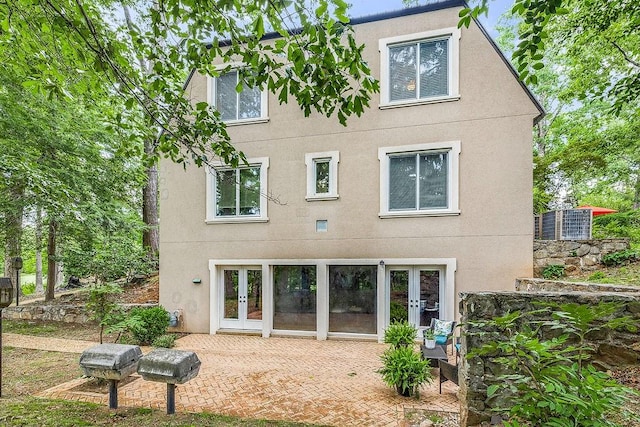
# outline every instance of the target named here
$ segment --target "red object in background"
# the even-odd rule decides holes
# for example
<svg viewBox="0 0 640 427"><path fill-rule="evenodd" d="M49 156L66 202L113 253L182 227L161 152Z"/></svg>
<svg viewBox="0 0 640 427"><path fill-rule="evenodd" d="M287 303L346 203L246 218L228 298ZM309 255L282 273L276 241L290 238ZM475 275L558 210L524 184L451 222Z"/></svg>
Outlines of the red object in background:
<svg viewBox="0 0 640 427"><path fill-rule="evenodd" d="M580 206L576 209L591 209L592 211L592 216L604 215L608 214L615 213L618 211L616 210L606 208L587 205L582 205L584 206Z"/></svg>

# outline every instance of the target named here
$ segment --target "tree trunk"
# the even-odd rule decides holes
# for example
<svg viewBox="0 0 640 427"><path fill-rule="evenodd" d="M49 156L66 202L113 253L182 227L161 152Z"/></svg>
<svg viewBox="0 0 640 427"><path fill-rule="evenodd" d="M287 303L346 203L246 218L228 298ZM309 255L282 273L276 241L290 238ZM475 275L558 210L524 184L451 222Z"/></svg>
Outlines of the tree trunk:
<svg viewBox="0 0 640 427"><path fill-rule="evenodd" d="M55 289L57 272L56 269L56 236L58 223L54 219L50 219L49 222L48 232L47 253L48 266L47 279L47 284L45 297L45 301L53 301L55 294Z"/></svg>
<svg viewBox="0 0 640 427"><path fill-rule="evenodd" d="M633 205L633 209L639 209L640 207L640 175L639 173L636 177L635 187Z"/></svg>
<svg viewBox="0 0 640 427"><path fill-rule="evenodd" d="M44 292L43 282L42 259L42 211L40 207L36 208L35 229L35 287L35 294L43 294Z"/></svg>
<svg viewBox="0 0 640 427"><path fill-rule="evenodd" d="M21 255L22 222L24 209L22 202L24 191L23 187L19 186L11 186L9 189L9 197L12 203L12 208L5 215L4 220L5 244L4 271L4 275L10 278L13 285L16 286L17 280L17 273L13 266L13 259ZM22 296L21 289L18 289L19 295Z"/></svg>
<svg viewBox="0 0 640 427"><path fill-rule="evenodd" d="M146 184L143 188L143 221L145 225L145 229L143 232L143 246L147 252L148 258L156 264L159 250L158 206L158 178L157 167L155 164L148 167L146 171L147 180ZM145 141L145 151L150 150L151 141Z"/></svg>
<svg viewBox="0 0 640 427"><path fill-rule="evenodd" d="M143 197L142 216L145 227L142 238L143 248L146 250L148 259L152 262L157 265L159 246L158 211L158 180L157 165L154 163L147 168L146 173L146 184L143 188ZM124 3L122 3L125 21L129 29L132 30L134 26L128 6ZM143 57L138 57L138 60L141 72L148 74L152 64L145 61ZM144 144L144 152L146 156L151 153L153 141L146 137ZM154 2L152 8L157 9L158 5ZM152 124L150 128L155 128Z"/></svg>

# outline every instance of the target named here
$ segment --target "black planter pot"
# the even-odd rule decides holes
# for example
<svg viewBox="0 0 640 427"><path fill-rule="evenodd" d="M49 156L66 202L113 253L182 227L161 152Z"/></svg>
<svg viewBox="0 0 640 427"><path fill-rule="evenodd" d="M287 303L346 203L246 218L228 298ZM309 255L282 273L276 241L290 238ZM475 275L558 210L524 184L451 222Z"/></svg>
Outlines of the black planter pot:
<svg viewBox="0 0 640 427"><path fill-rule="evenodd" d="M398 394L404 397L412 397L414 394L414 390L411 388L409 388L403 391L402 387L401 386L397 386L396 389Z"/></svg>

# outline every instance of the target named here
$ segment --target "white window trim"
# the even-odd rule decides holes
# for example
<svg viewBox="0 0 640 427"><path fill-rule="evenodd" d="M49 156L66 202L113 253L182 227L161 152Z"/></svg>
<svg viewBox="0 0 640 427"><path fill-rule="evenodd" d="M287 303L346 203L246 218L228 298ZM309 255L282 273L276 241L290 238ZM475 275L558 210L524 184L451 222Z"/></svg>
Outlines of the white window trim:
<svg viewBox="0 0 640 427"><path fill-rule="evenodd" d="M460 214L459 207L459 157L461 150L461 145L460 141L449 141L447 142L428 143L391 147L380 147L378 150L378 158L380 162L380 207L379 218L385 218L427 216L441 216L456 215ZM449 151L448 162L448 193L447 195L448 207L441 209L394 211L389 211L389 155L393 154L414 153L433 151L443 151L445 150Z"/></svg>
<svg viewBox="0 0 640 427"><path fill-rule="evenodd" d="M248 124L264 123L269 121L268 110L268 92L265 90L261 90L261 113L260 117L245 119L228 120L224 122L228 126L234 126ZM207 100L208 104L215 107L215 101L216 97L215 90L216 86L215 83L216 77L207 76ZM232 63L214 67L217 70L228 72L236 71L238 69L244 66L244 64L239 62ZM230 66L230 69L225 69Z"/></svg>
<svg viewBox="0 0 640 427"><path fill-rule="evenodd" d="M453 101L460 99L459 90L459 41L461 37L461 33L460 29L453 27L387 38L379 39L380 65L380 103L379 108L383 109L425 104ZM449 86L448 95L426 98L394 101L390 101L389 96L389 47L395 44L424 41L431 39L435 40L449 38L448 71L448 80Z"/></svg>
<svg viewBox="0 0 640 427"><path fill-rule="evenodd" d="M215 195L216 189L216 181L215 168L234 169L221 162L205 168L206 174L206 224L225 223L268 222L267 210L268 202L268 179L269 157L260 157L258 158L248 158L247 162L249 166L260 166L260 216L216 216L216 199ZM240 169L244 165L239 165Z"/></svg>
<svg viewBox="0 0 640 427"><path fill-rule="evenodd" d="M307 189L306 200L309 201L334 200L339 198L338 191L338 175L339 151L326 151L328 152L308 153L305 154L305 162L307 169ZM315 166L317 160L322 160L327 158L329 161L329 193L316 193L316 170Z"/></svg>

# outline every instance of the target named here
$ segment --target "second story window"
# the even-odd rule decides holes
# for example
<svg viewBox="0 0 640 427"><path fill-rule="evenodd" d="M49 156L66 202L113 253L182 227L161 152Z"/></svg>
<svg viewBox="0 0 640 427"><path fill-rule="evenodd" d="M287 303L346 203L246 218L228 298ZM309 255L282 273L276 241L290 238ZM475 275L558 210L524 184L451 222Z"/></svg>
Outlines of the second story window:
<svg viewBox="0 0 640 427"><path fill-rule="evenodd" d="M241 82L238 71L234 70L211 79L211 98L212 102L220 113L222 119L226 122L237 122L258 121L262 119L266 119L266 93L264 93L257 88L251 88ZM239 84L242 84L242 90L238 93L237 88Z"/></svg>
<svg viewBox="0 0 640 427"><path fill-rule="evenodd" d="M308 201L315 200L330 200L338 198L338 173L339 151L329 151L331 152L311 153L305 154L305 161L307 168L307 193L306 198Z"/></svg>
<svg viewBox="0 0 640 427"><path fill-rule="evenodd" d="M266 221L267 197L267 178L268 158L259 158L249 160L249 165L236 168L230 168L223 165L208 169L207 194L207 222Z"/></svg>
<svg viewBox="0 0 640 427"><path fill-rule="evenodd" d="M415 145L379 148L380 172L381 181L380 190L380 218L437 215L459 215L458 200L458 178L460 147L460 141L418 144Z"/></svg>
<svg viewBox="0 0 640 427"><path fill-rule="evenodd" d="M460 30L453 28L382 39L378 42L381 56L381 107L387 107L458 99L458 47L460 35Z"/></svg>

